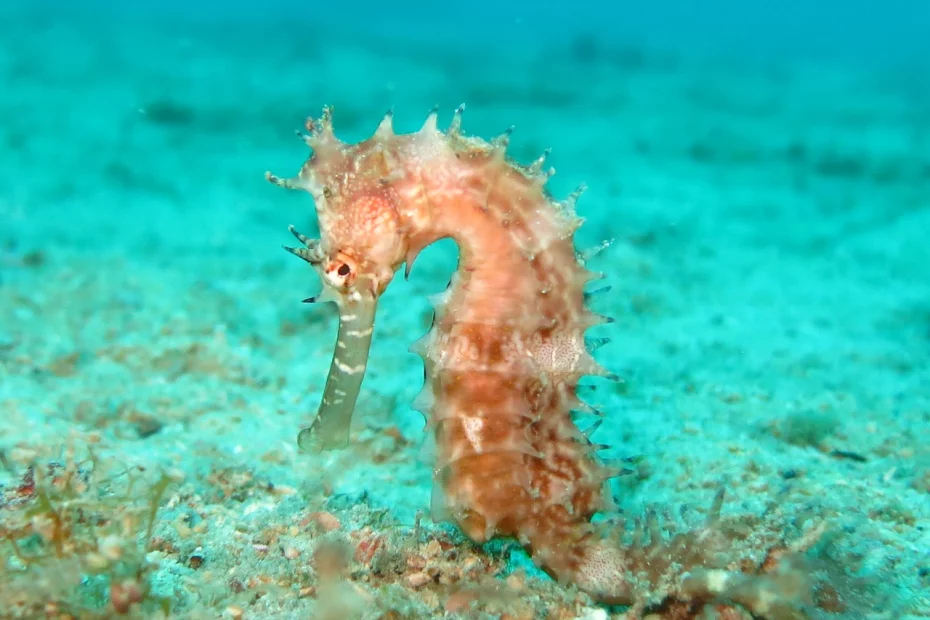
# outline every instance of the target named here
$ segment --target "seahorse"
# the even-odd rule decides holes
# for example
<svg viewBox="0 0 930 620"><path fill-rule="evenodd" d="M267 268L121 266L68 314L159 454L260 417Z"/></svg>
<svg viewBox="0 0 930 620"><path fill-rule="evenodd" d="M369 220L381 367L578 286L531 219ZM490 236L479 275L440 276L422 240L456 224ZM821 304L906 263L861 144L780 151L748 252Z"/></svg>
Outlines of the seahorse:
<svg viewBox="0 0 930 620"><path fill-rule="evenodd" d="M610 321L588 309L586 285L602 276L586 268L587 255L575 249L574 236L583 221L574 210L583 187L561 202L551 198L546 185L554 170L545 168L546 153L526 167L512 160L507 153L510 130L490 142L462 133L462 105L445 132L438 129L436 108L416 133L396 134L389 111L369 139L346 145L334 135L331 108L324 108L320 119L308 119L303 137L312 153L294 178L265 175L275 185L312 194L321 236L314 240L289 227L302 246L286 249L311 264L323 283L321 294L303 301L336 303L340 314L336 346L317 416L298 436L298 445L309 452L348 446L351 419L367 364L377 302L403 264L406 278L416 257L427 245L448 237L459 247L459 264L446 291L435 299L431 330L411 347L424 361L424 386L414 405L423 413L437 448L432 506L434 520L452 520L477 543L499 536L517 538L540 567L561 583L573 583L599 602L632 605L631 617L650 608L686 609L697 614L703 604L735 603L762 618L795 620L806 617L802 604L810 577L788 563L818 538L817 530L794 545L763 550L765 559L753 571L752 549L739 553L720 516L724 490L717 492L704 525L678 533L651 510L625 534L622 526L606 536L591 523L592 516L610 505L606 482L623 471L601 464L590 436L603 417L579 397L579 379L588 375L617 379L594 360L592 353L605 339L585 339L588 328ZM594 416L597 421L583 433L572 419L576 414ZM784 556L786 567L770 559Z"/></svg>
<svg viewBox="0 0 930 620"><path fill-rule="evenodd" d="M425 415L437 449L432 507L434 520L452 519L476 543L501 535L518 539L546 572L562 582L572 582L601 601L629 601L626 559L619 549L597 536L589 520L609 503L605 484L616 471L598 462L597 447L573 420L573 414L600 415L579 397L578 382L585 375L616 378L594 360L585 332L609 320L587 308L585 286L602 275L585 268L585 258L575 249L574 236L583 221L574 210L583 187L561 202L551 198L546 185L554 170L545 168L546 153L526 167L517 163L507 154L510 130L490 142L462 133L462 105L446 131L439 130L435 108L417 132L397 134L389 111L369 139L346 145L334 135L331 108L324 108L321 118L308 120L302 136L312 153L296 177L285 179L266 172L267 179L281 187L310 192L315 202L321 238L312 240L290 227L302 247L286 249L313 265L323 283L322 293L306 302L334 302L340 311L336 347L317 417L297 438L303 450L326 450L348 445L350 421L366 367L378 299L403 264L406 277L422 249L444 237L456 241L460 261L447 290L434 301L434 320L429 332L411 347L424 361L424 386L414 405Z"/></svg>

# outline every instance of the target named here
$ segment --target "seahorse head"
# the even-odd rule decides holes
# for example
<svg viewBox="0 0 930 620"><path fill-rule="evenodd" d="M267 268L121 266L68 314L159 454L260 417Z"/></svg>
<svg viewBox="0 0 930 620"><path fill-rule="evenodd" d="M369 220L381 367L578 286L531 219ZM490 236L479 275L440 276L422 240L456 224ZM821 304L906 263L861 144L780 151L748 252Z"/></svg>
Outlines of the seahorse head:
<svg viewBox="0 0 930 620"><path fill-rule="evenodd" d="M282 187L307 191L313 196L320 230L320 239L312 239L290 228L303 247L286 249L310 263L321 278L323 289L320 294L305 301L335 303L339 309L340 321L336 347L318 415L309 428L303 430L297 441L306 449L343 447L348 443L350 421L367 363L378 297L383 293L407 255L407 243L396 208L397 198L389 181L392 170L389 153L378 135L358 144L344 144L333 135L330 110L326 107L320 120L309 120L304 138L313 151L297 177L286 180L267 173L268 180Z"/></svg>
<svg viewBox="0 0 930 620"><path fill-rule="evenodd" d="M313 196L321 235L319 242L319 262L314 265L326 285L341 294L357 293L377 297L383 292L404 260L406 245L396 206L398 200L388 180L395 171L384 143L376 136L357 144L344 144L335 137L332 130L331 115L327 107L319 121L311 120L306 124L311 133L304 138L314 151L301 170L298 178L287 183L295 182Z"/></svg>

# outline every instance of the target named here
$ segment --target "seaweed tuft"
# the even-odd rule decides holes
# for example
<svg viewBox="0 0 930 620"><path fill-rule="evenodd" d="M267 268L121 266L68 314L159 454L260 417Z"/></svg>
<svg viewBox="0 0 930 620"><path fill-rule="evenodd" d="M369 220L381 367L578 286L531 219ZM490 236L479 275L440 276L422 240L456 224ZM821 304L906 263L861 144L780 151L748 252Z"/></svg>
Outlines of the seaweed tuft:
<svg viewBox="0 0 930 620"><path fill-rule="evenodd" d="M169 487L178 476L161 472L154 481L147 482L143 468L118 467L103 461L89 448L80 459L75 448L67 448L59 460L35 462L26 467L15 486L0 489L0 546L5 546L12 554L0 564L0 600L4 601L6 614L13 618L28 618L41 616L96 618L143 615L148 617L169 616L170 600L154 595L150 580L158 565L148 560L158 511Z"/></svg>

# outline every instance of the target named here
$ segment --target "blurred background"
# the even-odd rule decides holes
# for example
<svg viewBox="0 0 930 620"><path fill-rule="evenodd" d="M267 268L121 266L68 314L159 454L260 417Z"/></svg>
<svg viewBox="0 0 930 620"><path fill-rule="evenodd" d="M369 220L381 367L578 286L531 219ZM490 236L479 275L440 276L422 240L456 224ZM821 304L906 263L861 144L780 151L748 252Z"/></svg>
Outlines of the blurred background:
<svg viewBox="0 0 930 620"><path fill-rule="evenodd" d="M522 598L561 617L604 617L541 576L516 547L474 548L439 526L412 527L429 510L433 460L420 415L409 408L422 382L422 367L406 348L431 325L427 295L442 291L456 266L456 247L444 241L421 254L409 283L396 279L381 303L371 358L348 450L316 457L297 453L295 437L316 410L333 349L335 313L299 304L320 286L309 268L281 250L290 223L312 235L316 226L311 197L271 187L263 174L293 175L308 154L293 132L325 105L334 105L336 134L347 142L367 138L390 107L399 132L415 131L437 103L442 127L465 102L464 131L487 139L516 124L510 155L527 163L552 146L550 191L559 199L586 182L578 210L588 221L575 238L580 248L616 240L592 265L614 286L593 308L618 320L592 335L614 339L596 355L623 382L599 387L593 402L609 416L594 438L636 470L610 488L623 515L635 517L656 506L707 507L717 487L728 486L727 514L760 515L775 503L786 527L753 516L761 541L786 537L812 517L843 533L811 560L837 594L806 602L804 618L926 618L930 519L930 242L930 4L916 0L825 2L445 2L441 3L269 1L262 3L5 0L0 5L0 536L50 560L28 569L0 548L0 616L36 617L47 601L105 615L116 608L106 584L130 573L189 617L306 617L315 608L317 569L307 562L330 537L371 550L378 535L400 571L361 569L349 581L360 616L404 608L405 617L434 617L449 610L451 582L498 604L502 578L525 570ZM99 518L80 518L80 550L63 561L28 525L36 500L28 475L78 462L91 485L66 496ZM475 559L476 573L455 573L462 561L430 559L444 587L413 587L405 542L411 535ZM133 471L138 502L120 501L93 471ZM151 502L160 506L147 547L157 566L128 551L145 532ZM128 564L90 554L103 539L120 541ZM135 532L110 528L130 508ZM159 471L171 471L172 489L158 495ZM765 547L743 549L761 562Z"/></svg>

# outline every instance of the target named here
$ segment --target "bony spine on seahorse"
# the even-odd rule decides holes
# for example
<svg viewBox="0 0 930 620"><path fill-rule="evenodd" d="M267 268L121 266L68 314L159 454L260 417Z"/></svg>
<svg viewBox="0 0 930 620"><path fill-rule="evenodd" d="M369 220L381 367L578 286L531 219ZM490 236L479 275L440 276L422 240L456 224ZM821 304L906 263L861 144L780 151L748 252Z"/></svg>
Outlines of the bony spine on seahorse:
<svg viewBox="0 0 930 620"><path fill-rule="evenodd" d="M446 133L438 130L435 109L417 133L395 134L389 113L369 140L346 145L335 137L328 107L318 121L308 120L305 138L313 153L296 177L287 180L268 174L268 179L281 187L309 191L314 199L322 238L316 241L294 232L303 247L289 250L313 265L324 283L321 299L336 302L341 316L336 350L317 417L298 439L303 447L332 448L346 445L352 413L366 365L377 300L402 264L409 266L424 246L450 236L459 246L459 268L436 307L432 329L413 349L423 357L426 383L418 402L437 444L434 516L452 518L475 541L499 535L516 537L527 545L535 560L557 579L572 581L601 599L622 600L629 594L622 554L596 537L589 518L606 505L605 481L617 473L600 465L593 454L598 448L572 423L571 411L597 414L577 397L578 379L585 375L613 376L594 361L584 340L586 329L607 320L585 308L584 284L601 276L586 269L572 239L582 220L573 212L580 190L561 203L551 199L544 188L552 171L543 171L545 155L525 168L506 157L509 132L490 142L461 134L461 106Z"/></svg>

